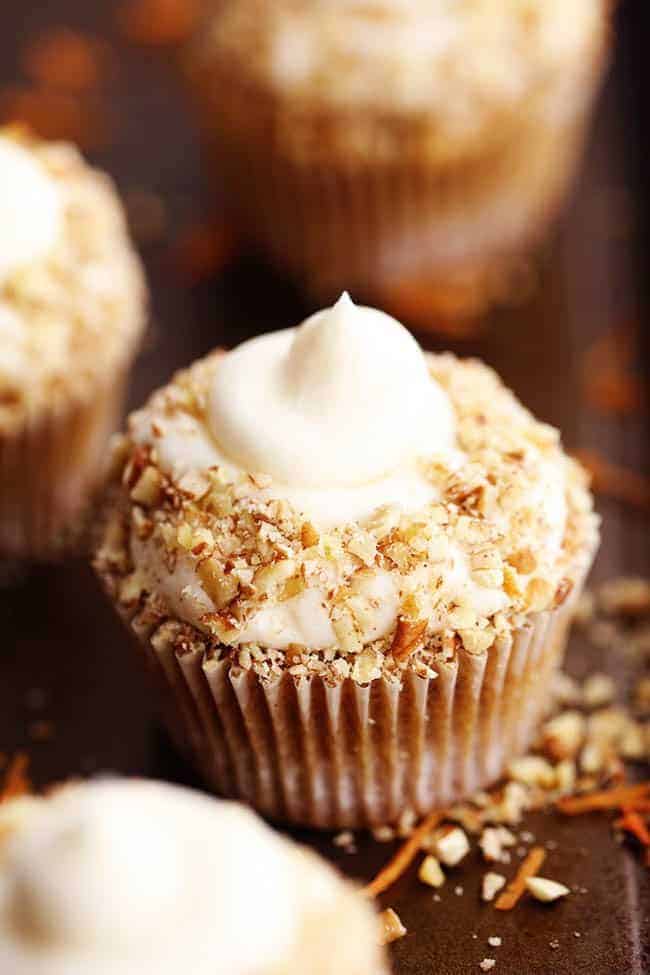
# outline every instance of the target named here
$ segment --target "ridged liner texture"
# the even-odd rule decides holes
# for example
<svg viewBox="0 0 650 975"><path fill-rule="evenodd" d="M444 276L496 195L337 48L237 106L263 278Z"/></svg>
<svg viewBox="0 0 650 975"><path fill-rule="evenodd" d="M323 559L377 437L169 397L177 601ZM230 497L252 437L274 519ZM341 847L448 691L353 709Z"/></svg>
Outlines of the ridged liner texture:
<svg viewBox="0 0 650 975"><path fill-rule="evenodd" d="M27 415L16 429L0 434L0 557L22 560L51 560L77 548L81 544L87 506L104 475L108 456L107 445L109 437L118 428L124 403L125 389L132 360L122 357L106 375L87 388L73 392L62 390L51 398L47 404Z"/></svg>
<svg viewBox="0 0 650 975"><path fill-rule="evenodd" d="M438 678L423 678L407 670L401 684L381 678L362 686L347 678L332 686L319 676L297 678L285 672L275 680L261 680L256 674L210 655L201 641L187 638L187 625L146 613L122 613L164 692L166 717L172 736L214 790L225 796L243 799L273 820L333 830L395 823L406 809L419 815L495 782L511 758L526 751L549 702L551 680L563 657L573 598L559 608L534 615L509 637L497 640L487 652L477 655L460 649L453 660L436 663Z"/></svg>

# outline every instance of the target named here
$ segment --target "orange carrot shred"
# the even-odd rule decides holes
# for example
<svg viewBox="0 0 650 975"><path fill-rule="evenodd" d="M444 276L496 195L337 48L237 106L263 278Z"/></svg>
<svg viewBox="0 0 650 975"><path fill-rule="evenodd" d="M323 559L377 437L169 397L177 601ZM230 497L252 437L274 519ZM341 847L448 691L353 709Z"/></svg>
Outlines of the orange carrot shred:
<svg viewBox="0 0 650 975"><path fill-rule="evenodd" d="M650 794L650 781L636 784L616 786L610 789L592 793L582 796L560 798L555 807L561 812L567 815L576 815L587 812L600 810L617 809L632 805L636 800L644 798Z"/></svg>
<svg viewBox="0 0 650 975"><path fill-rule="evenodd" d="M28 774L29 758L27 754L23 752L17 752L11 760L7 769L3 785L0 789L0 802L26 795L32 793L32 786Z"/></svg>
<svg viewBox="0 0 650 975"><path fill-rule="evenodd" d="M640 814L636 811L626 807L622 817L614 821L613 826L633 835L646 847L650 847L650 833Z"/></svg>
<svg viewBox="0 0 650 975"><path fill-rule="evenodd" d="M375 897L384 892L394 884L410 865L417 854L423 840L444 818L445 813L436 810L431 813L416 827L411 835L400 848L393 857L380 871L376 876L362 891L365 896Z"/></svg>
<svg viewBox="0 0 650 975"><path fill-rule="evenodd" d="M497 900L495 904L496 909L502 911L508 911L514 908L526 889L526 880L536 875L546 857L546 851L541 847L533 847L521 864L515 876Z"/></svg>

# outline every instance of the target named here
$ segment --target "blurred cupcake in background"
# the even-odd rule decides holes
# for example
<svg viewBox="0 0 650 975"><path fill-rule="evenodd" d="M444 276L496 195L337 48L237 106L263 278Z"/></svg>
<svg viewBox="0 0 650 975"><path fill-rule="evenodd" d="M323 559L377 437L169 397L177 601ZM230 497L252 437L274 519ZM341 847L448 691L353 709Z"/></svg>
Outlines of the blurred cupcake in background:
<svg viewBox="0 0 650 975"><path fill-rule="evenodd" d="M196 792L152 781L108 779L64 786L45 798L19 798L0 805L0 971L5 975L200 975L384 975L387 970L377 944L379 926L369 905L333 869L306 850L277 835L244 807L211 799ZM332 931L336 931L336 952L331 951Z"/></svg>
<svg viewBox="0 0 650 975"><path fill-rule="evenodd" d="M128 239L122 208L108 177L90 168L71 145L36 141L16 128L0 128L0 558L52 558L68 547L79 533L84 509L103 472L108 438L119 421L127 375L137 350L145 321L146 295L142 269Z"/></svg>
<svg viewBox="0 0 650 975"><path fill-rule="evenodd" d="M244 228L278 264L287 268L321 296L331 297L346 286L370 295L407 276L424 274L444 285L467 279L475 289L494 267L529 247L542 233L558 209L579 157L589 113L606 62L609 3L601 0L407 0L232 0L214 5L188 55L188 69L215 171L231 194Z"/></svg>

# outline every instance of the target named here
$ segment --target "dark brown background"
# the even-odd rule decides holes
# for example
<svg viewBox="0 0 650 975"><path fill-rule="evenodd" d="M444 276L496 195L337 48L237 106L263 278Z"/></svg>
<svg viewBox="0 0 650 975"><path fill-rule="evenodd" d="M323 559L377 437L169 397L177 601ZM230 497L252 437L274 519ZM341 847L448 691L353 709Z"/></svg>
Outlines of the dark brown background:
<svg viewBox="0 0 650 975"><path fill-rule="evenodd" d="M619 421L586 406L580 391L583 351L595 336L622 323L644 323L640 221L641 132L639 118L644 76L641 37L643 0L621 4L615 64L602 97L587 161L567 215L542 259L541 285L527 307L494 313L482 338L460 344L420 333L422 344L485 356L538 414L561 427L569 446L596 447L616 461L647 470L647 414ZM130 400L133 406L177 368L218 344L232 344L249 335L298 322L311 309L294 288L253 257L242 256L219 276L190 287L173 258L179 237L205 212L209 199L190 116L178 81L173 53L125 43L115 25L115 4L107 0L53 0L49 2L0 0L0 85L20 79L20 49L42 30L61 23L97 32L110 42L118 61L105 96L113 115L112 134L105 147L91 155L112 173L124 193L150 188L165 198L168 217L165 239L143 248L153 292L153 320L150 338L134 374ZM0 752L28 746L38 783L99 770L162 776L192 782L157 727L149 692L87 567L73 563L14 576L0 590ZM561 847L549 857L543 872L586 890L551 908L523 901L512 914L501 915L478 903L481 868L469 858L444 887L440 904L409 874L385 898L401 915L410 933L394 946L395 969L402 975L473 972L485 956L497 958L496 975L571 973L575 975L639 975L650 970L650 884L630 851L616 847L605 819L594 817L564 822L551 815L535 817L527 826L539 837L557 839ZM650 571L647 515L603 501L604 542L594 575L601 580L614 574ZM361 839L358 856L336 852L329 841L308 836L356 877L368 877L386 858L390 849ZM576 675L603 664L625 679L625 665L617 658L606 660L574 638L569 666ZM40 744L33 742L33 721L53 721L53 738ZM499 949L486 945L491 934L504 938ZM646 359L639 348L637 369L645 369Z"/></svg>

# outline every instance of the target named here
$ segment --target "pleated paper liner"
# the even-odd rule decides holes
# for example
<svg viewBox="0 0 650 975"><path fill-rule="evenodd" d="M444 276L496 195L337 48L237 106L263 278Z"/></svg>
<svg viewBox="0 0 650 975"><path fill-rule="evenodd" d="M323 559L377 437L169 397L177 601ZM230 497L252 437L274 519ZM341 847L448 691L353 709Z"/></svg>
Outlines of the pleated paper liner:
<svg viewBox="0 0 650 975"><path fill-rule="evenodd" d="M265 680L207 652L201 634L184 624L161 619L145 609L129 621L139 646L164 691L167 720L173 737L213 789L224 796L242 798L273 820L321 828L355 828L395 823L407 809L418 815L496 782L509 759L526 751L547 706L553 674L563 658L571 610L571 599L560 608L535 615L509 637L498 639L486 653L474 654L461 649L453 659L436 662L437 678L423 678L407 670L401 684L382 678L361 686L349 678L333 685L318 676L298 678L285 673L277 679Z"/></svg>
<svg viewBox="0 0 650 975"><path fill-rule="evenodd" d="M131 357L83 391L60 391L13 430L0 434L0 557L26 561L55 559L64 553L75 550L81 543L87 505L104 474L107 458L107 443L120 421Z"/></svg>

